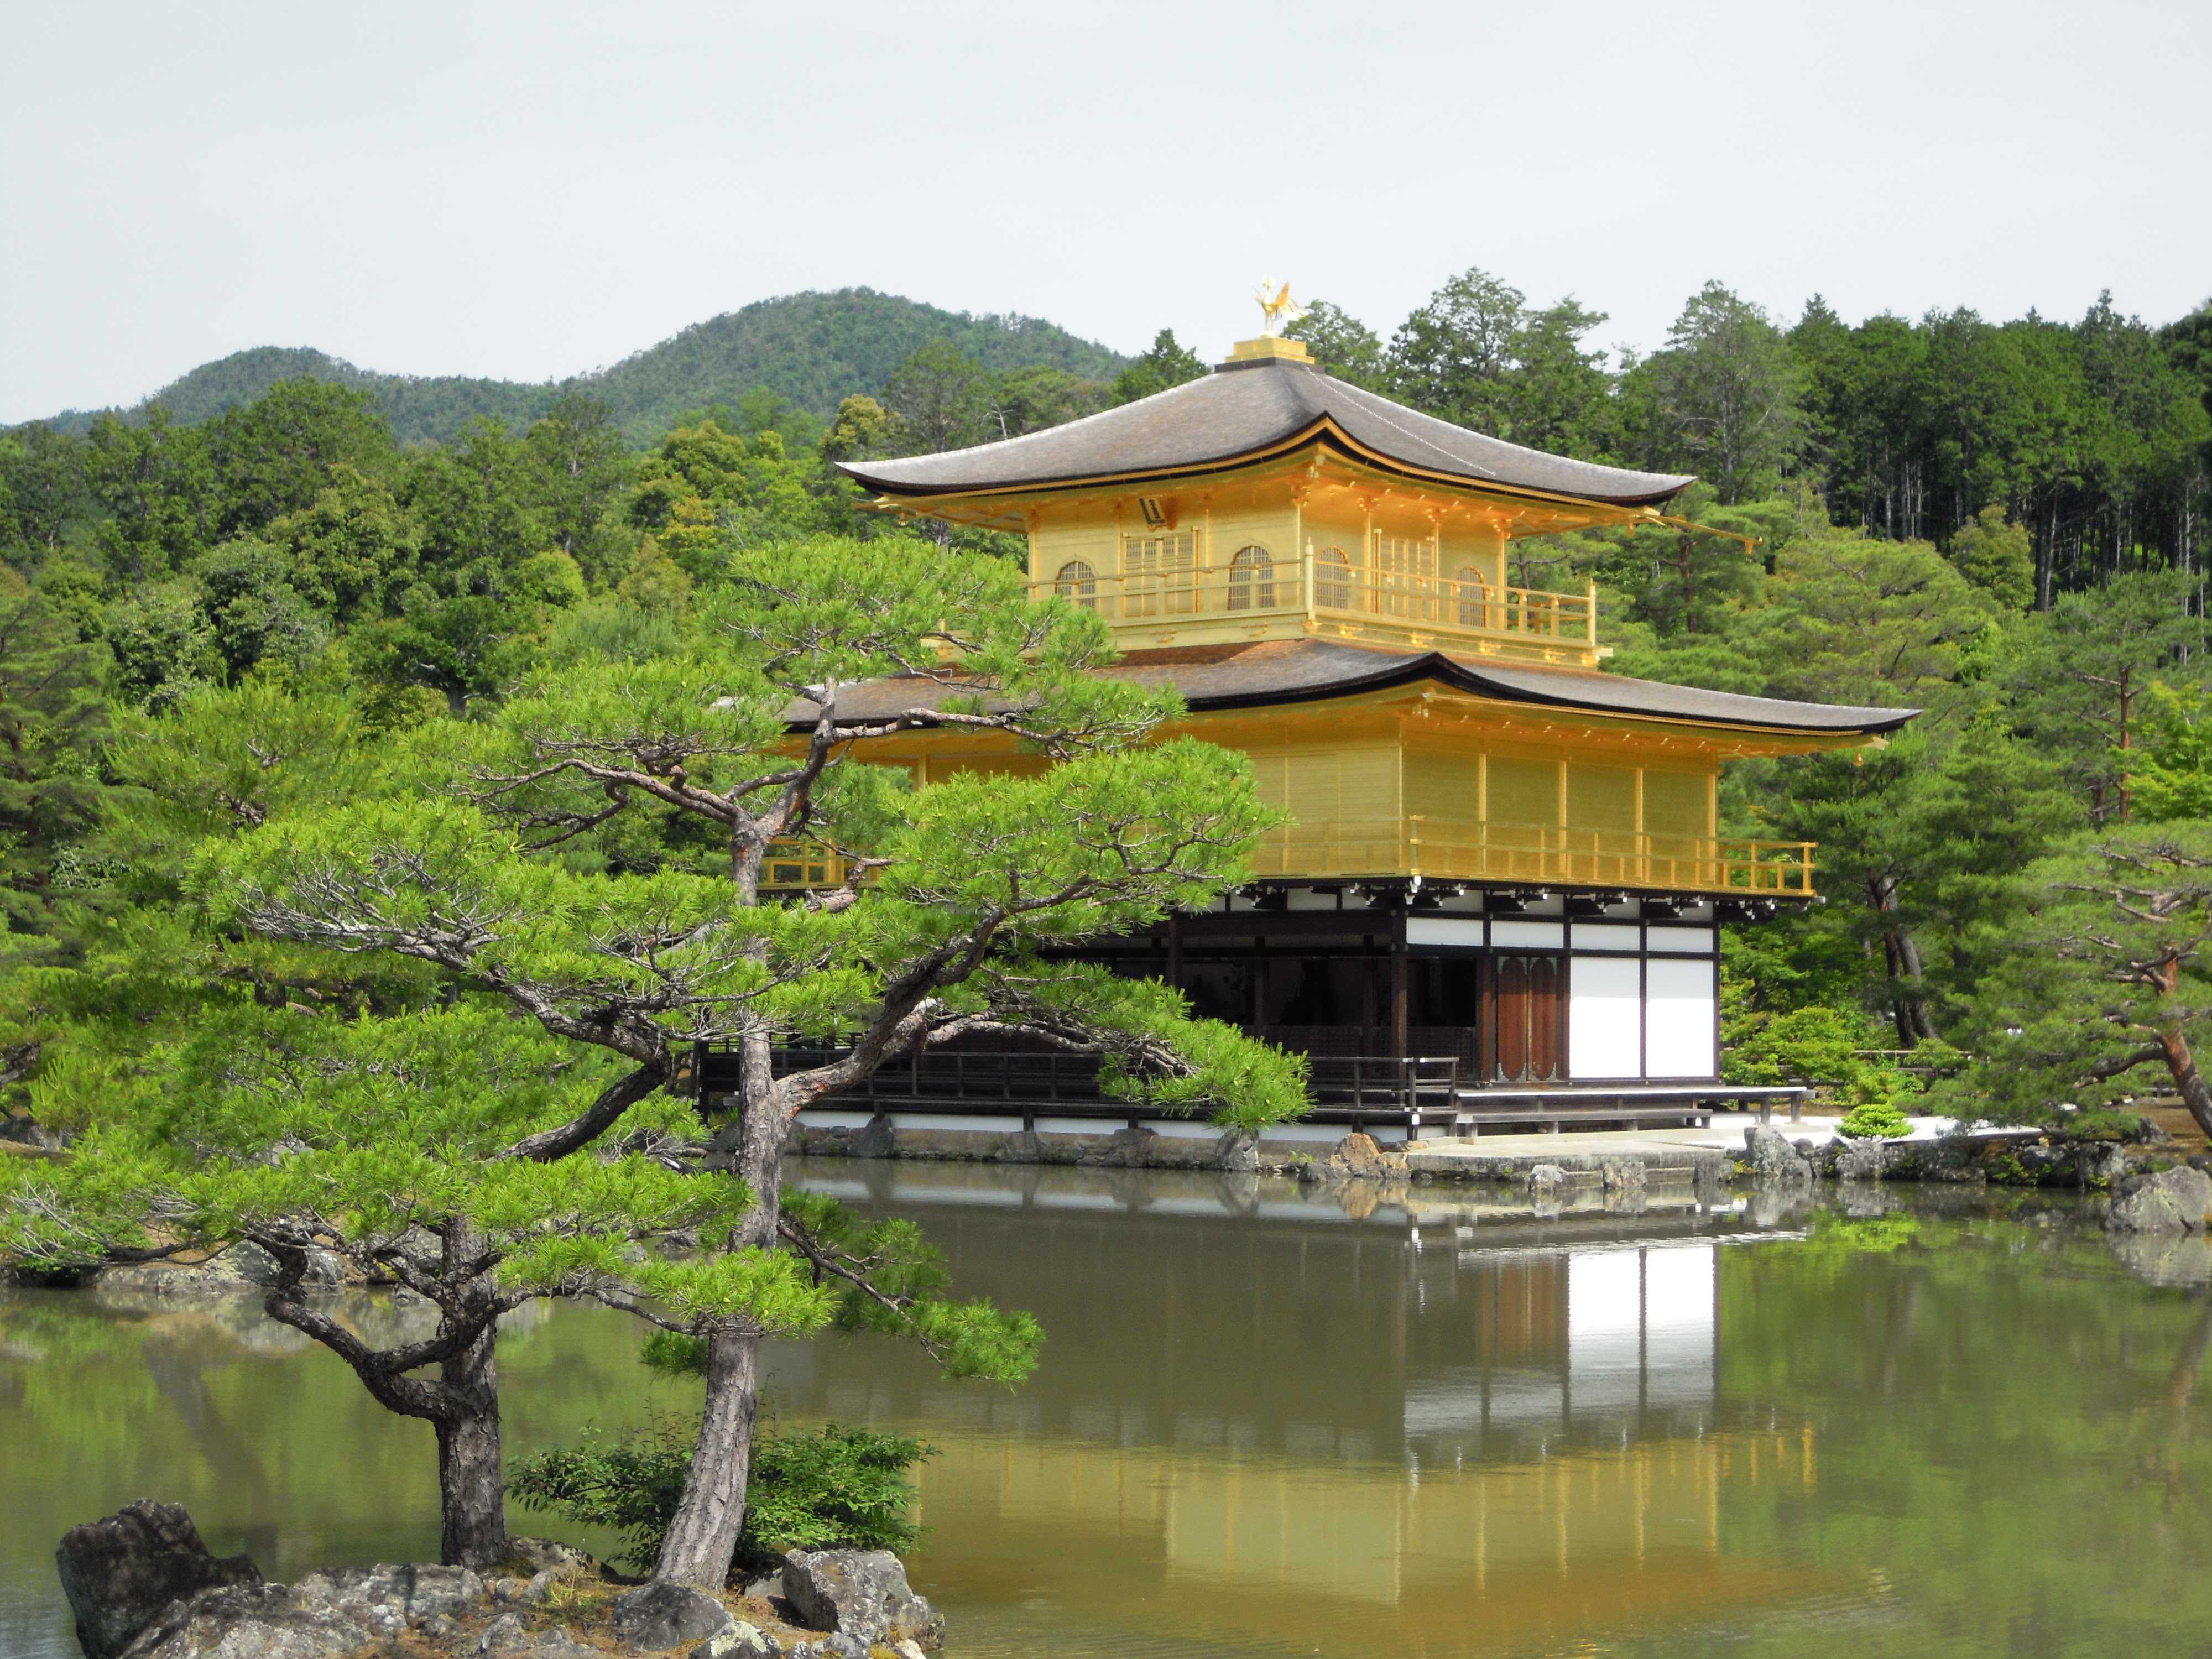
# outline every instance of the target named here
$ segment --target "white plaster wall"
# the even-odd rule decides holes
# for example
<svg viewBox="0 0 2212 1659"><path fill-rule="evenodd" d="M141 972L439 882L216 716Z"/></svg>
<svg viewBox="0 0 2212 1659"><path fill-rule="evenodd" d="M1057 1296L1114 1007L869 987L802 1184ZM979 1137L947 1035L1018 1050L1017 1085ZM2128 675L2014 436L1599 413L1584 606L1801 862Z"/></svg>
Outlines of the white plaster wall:
<svg viewBox="0 0 2212 1659"><path fill-rule="evenodd" d="M1568 1073L1571 1079L1634 1078L1640 1073L1638 963L1633 959L1577 957L1570 960Z"/></svg>
<svg viewBox="0 0 2212 1659"><path fill-rule="evenodd" d="M1455 946L1480 946L1484 942L1484 922L1478 919L1461 920L1426 916L1410 916L1407 921L1408 944Z"/></svg>
<svg viewBox="0 0 2212 1659"><path fill-rule="evenodd" d="M1649 1077L1654 1079L1710 1078L1717 1074L1713 973L1711 961L1653 960L1647 962L1646 1051Z"/></svg>

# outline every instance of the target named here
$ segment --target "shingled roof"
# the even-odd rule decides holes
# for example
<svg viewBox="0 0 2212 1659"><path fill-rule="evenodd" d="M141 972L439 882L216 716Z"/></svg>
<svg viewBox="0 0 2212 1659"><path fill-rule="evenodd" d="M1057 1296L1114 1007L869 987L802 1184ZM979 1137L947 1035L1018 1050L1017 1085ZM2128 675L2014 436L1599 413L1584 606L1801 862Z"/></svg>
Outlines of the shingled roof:
<svg viewBox="0 0 2212 1659"><path fill-rule="evenodd" d="M1373 465L1616 506L1637 507L1662 503L1693 481L1691 477L1639 472L1553 456L1463 428L1329 376L1315 365L1284 357L1224 364L1211 374L1086 418L1009 440L923 457L842 464L843 471L878 493L898 498L1036 489L1111 478L1133 479L1217 471L1318 440Z"/></svg>
<svg viewBox="0 0 2212 1659"><path fill-rule="evenodd" d="M1562 666L1473 663L1437 652L1395 653L1322 640L1298 640L1133 652L1100 672L1150 685L1173 685L1193 711L1271 706L1358 694L1431 681L1474 696L1595 714L1667 719L1802 735L1876 735L1901 728L1918 710L1834 706L1744 696ZM846 720L878 718L919 708L933 708L957 693L972 695L975 687L916 676L878 679L839 689L835 714ZM801 702L786 711L793 727L811 726L820 713L815 703Z"/></svg>

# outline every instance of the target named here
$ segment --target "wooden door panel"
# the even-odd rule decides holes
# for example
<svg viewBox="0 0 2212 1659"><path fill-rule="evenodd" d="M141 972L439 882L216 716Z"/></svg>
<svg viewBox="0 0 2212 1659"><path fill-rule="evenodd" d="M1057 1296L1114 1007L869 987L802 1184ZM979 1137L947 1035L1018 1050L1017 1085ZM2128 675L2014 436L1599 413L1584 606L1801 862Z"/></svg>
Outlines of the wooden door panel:
<svg viewBox="0 0 2212 1659"><path fill-rule="evenodd" d="M1555 957L1510 956L1492 958L1485 1030L1488 1053L1494 1058L1488 1073L1495 1080L1509 1082L1550 1082L1560 1076L1561 1043L1560 965Z"/></svg>
<svg viewBox="0 0 2212 1659"><path fill-rule="evenodd" d="M1525 1078L1528 1059L1529 987L1527 963L1522 958L1510 957L1499 960L1497 970L1497 1041L1495 1045L1500 1076L1508 1081Z"/></svg>
<svg viewBox="0 0 2212 1659"><path fill-rule="evenodd" d="M1559 963L1551 957L1533 958L1528 967L1529 1003L1528 1066L1530 1078L1540 1082L1554 1079L1559 1073Z"/></svg>

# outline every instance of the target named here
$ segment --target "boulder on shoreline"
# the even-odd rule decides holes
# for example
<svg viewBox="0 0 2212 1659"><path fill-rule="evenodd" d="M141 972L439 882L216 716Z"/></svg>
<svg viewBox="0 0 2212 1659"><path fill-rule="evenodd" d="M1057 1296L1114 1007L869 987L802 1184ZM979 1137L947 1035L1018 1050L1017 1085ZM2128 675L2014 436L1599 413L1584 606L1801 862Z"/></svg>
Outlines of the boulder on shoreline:
<svg viewBox="0 0 2212 1659"><path fill-rule="evenodd" d="M612 1579L589 1555L550 1540L519 1538L501 1574L488 1577L461 1567L416 1564L317 1569L289 1585L266 1583L248 1558L213 1559L182 1506L139 1500L117 1514L70 1530L57 1555L87 1659L356 1659L366 1652L450 1659L606 1659L610 1654L678 1654L684 1659L865 1659L874 1644L916 1659L942 1645L943 1618L911 1589L900 1560L889 1552L831 1550L795 1553L778 1582L753 1583L743 1595Z"/></svg>
<svg viewBox="0 0 2212 1659"><path fill-rule="evenodd" d="M809 1627L857 1640L861 1644L913 1642L927 1651L942 1645L945 1622L926 1600L911 1590L899 1558L889 1551L831 1550L793 1551L787 1558L783 1577L784 1595Z"/></svg>
<svg viewBox="0 0 2212 1659"><path fill-rule="evenodd" d="M2206 1231L2208 1212L2212 1212L2212 1176L2188 1165L2179 1165L2158 1173L2130 1178L2119 1186L2106 1225L2113 1232L2169 1235Z"/></svg>
<svg viewBox="0 0 2212 1659"><path fill-rule="evenodd" d="M1754 1180L1790 1184L1810 1184L1814 1178L1813 1164L1780 1132L1770 1127L1754 1125L1746 1129L1746 1164Z"/></svg>
<svg viewBox="0 0 2212 1659"><path fill-rule="evenodd" d="M376 1641L412 1634L434 1639L458 1636L462 1618L485 1599L484 1581L465 1568L409 1564L313 1571L291 1586L259 1583L202 1592L172 1606L126 1650L126 1659L214 1659L214 1656L266 1656L266 1659L338 1659Z"/></svg>
<svg viewBox="0 0 2212 1659"><path fill-rule="evenodd" d="M262 1574L246 1554L223 1559L211 1556L183 1506L141 1499L107 1516L69 1529L57 1549L57 1568L86 1659L115 1659L173 1604L209 1589L262 1583Z"/></svg>
<svg viewBox="0 0 2212 1659"><path fill-rule="evenodd" d="M649 1583L624 1593L613 1602L612 1616L615 1632L634 1648L658 1651L695 1642L709 1641L732 1630L737 1621L719 1600L695 1589L672 1583Z"/></svg>

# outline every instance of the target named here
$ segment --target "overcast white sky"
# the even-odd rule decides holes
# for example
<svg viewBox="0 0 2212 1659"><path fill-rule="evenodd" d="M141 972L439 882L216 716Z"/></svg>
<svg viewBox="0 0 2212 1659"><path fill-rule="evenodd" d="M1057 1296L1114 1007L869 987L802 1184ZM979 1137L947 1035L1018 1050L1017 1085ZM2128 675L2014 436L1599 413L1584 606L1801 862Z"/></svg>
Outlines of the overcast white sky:
<svg viewBox="0 0 2212 1659"><path fill-rule="evenodd" d="M528 3L48 3L12 0L0 64L0 422L136 399L200 362L252 344L313 345L375 369L546 379L607 363L714 314L793 289L863 284L956 309L1027 312L1129 351L1167 325L1209 358L1255 330L1255 281L1276 273L1389 331L1447 275L1479 263L1543 302L1569 292L1612 318L1595 338L1648 348L1709 276L1790 316L1817 289L1847 317L1967 304L1991 315L2078 315L2106 285L2123 308L2162 322L2212 295L2210 6L2203 0L2094 3L1620 3L1170 4Z"/></svg>

